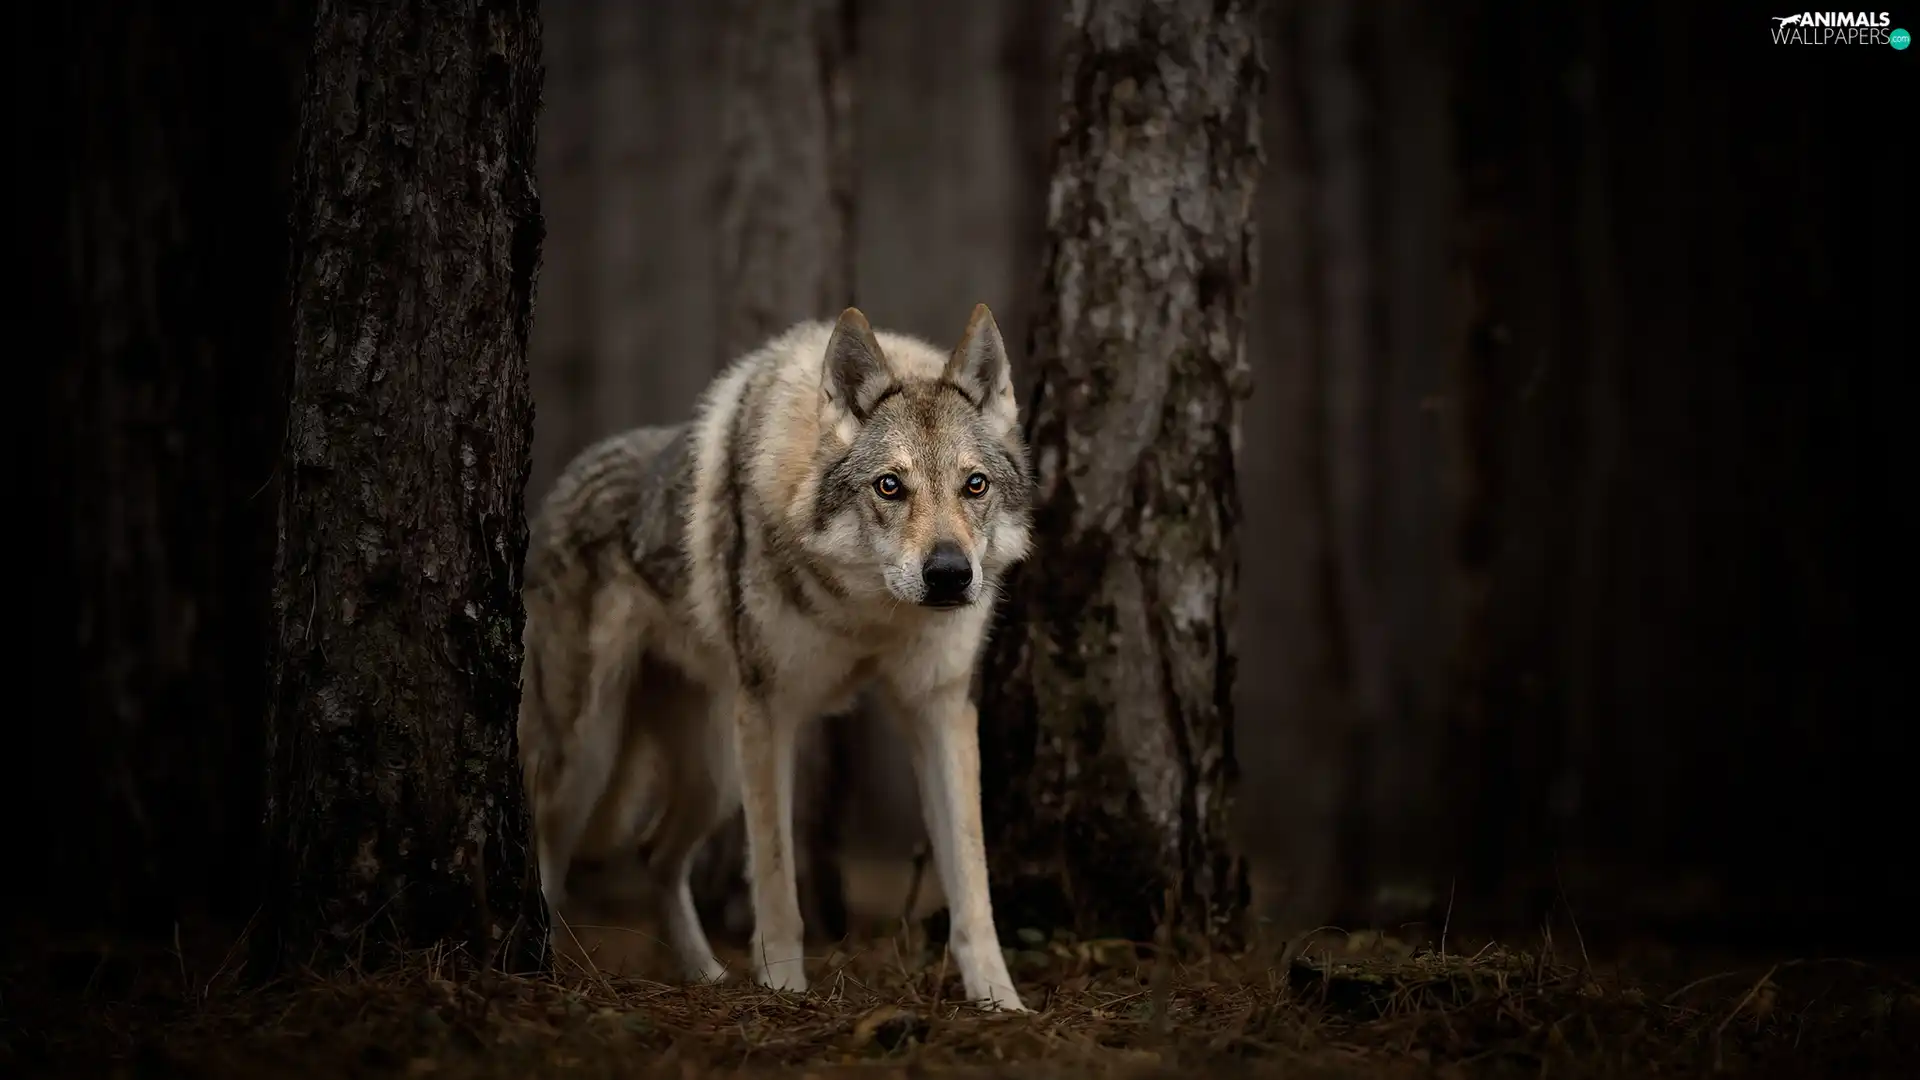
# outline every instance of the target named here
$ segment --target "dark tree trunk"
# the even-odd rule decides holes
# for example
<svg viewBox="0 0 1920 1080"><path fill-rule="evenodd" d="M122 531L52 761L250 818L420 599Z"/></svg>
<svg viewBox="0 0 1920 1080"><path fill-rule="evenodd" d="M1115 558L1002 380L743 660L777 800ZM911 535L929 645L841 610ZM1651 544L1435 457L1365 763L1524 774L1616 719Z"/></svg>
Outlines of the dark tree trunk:
<svg viewBox="0 0 1920 1080"><path fill-rule="evenodd" d="M1002 107L1012 113L1017 154L1016 219L1009 278L1013 299L1005 311L995 310L1009 342L1024 343L1032 340L1041 288L1048 219L1047 196L1060 103L1059 82L1060 45L1066 5L1063 0L1006 0L1002 63L1010 70ZM1030 393L1034 382L1033 364L1014 364L1015 390L1023 401Z"/></svg>
<svg viewBox="0 0 1920 1080"><path fill-rule="evenodd" d="M1243 809L1256 830L1261 914L1269 926L1297 932L1328 922L1404 924L1446 896L1445 878L1434 889L1427 810L1436 779L1428 765L1443 740L1433 720L1445 702L1443 648L1455 629L1454 564L1435 532L1448 507L1444 396L1457 335L1444 302L1453 242L1448 53L1445 20L1416 4L1332 5L1299 0L1278 5L1261 217L1263 269L1252 341L1257 384L1246 426L1247 543L1264 554L1245 571L1243 655L1262 659L1245 670L1240 748L1249 773L1267 777Z"/></svg>
<svg viewBox="0 0 1920 1080"><path fill-rule="evenodd" d="M542 4L542 112L537 171L543 202L544 239L540 275L540 313L529 343L529 367L537 418L532 470L526 495L529 516L536 513L561 469L583 448L604 434L595 409L609 398L622 396L598 368L597 332L605 314L598 304L595 240L612 231L604 217L607 195L598 168L605 141L596 95L601 55L607 51L604 31L596 18L604 8L594 0L545 0ZM625 368L639 367L629 355L618 362Z"/></svg>
<svg viewBox="0 0 1920 1080"><path fill-rule="evenodd" d="M268 487L282 408L286 189L307 25L297 3L262 2L232 13L85 2L31 12L15 67L22 148L36 164L19 175L46 191L22 196L28 281L21 367L38 392L21 411L42 428L29 443L25 501L45 551L23 562L38 609L21 614L31 630L33 718L21 717L46 744L31 755L32 826L17 860L31 904L63 922L172 933L176 921L201 914L243 921L257 905L262 680L273 506Z"/></svg>
<svg viewBox="0 0 1920 1080"><path fill-rule="evenodd" d="M538 420L528 504L533 513L564 465L591 442L635 425L683 423L716 371L715 280L702 270L713 256L721 81L716 75L726 9L711 0L657 0L611 3L600 0L544 0L542 4L544 82L539 177L547 229L542 259L540 313L529 350Z"/></svg>
<svg viewBox="0 0 1920 1080"><path fill-rule="evenodd" d="M801 319L832 317L853 301L853 59L855 19L852 0L801 0L784 4L739 0L729 6L722 50L721 152L717 281L721 364L730 362ZM831 938L845 934L848 919L836 855L848 759L846 717L831 717L812 730L803 742L795 795L796 868L806 929ZM743 874L746 832L738 813L706 844L695 866L694 894L704 916L736 934L751 930L751 916Z"/></svg>
<svg viewBox="0 0 1920 1080"><path fill-rule="evenodd" d="M1473 21L1460 33L1456 99L1460 119L1462 316L1464 335L1449 382L1453 394L1446 416L1456 458L1452 547L1461 586L1462 621L1451 659L1454 698L1448 717L1448 766L1478 781L1459 788L1447 815L1461 824L1445 852L1452 862L1444 870L1464 880L1464 912L1484 913L1497 903L1505 907L1492 922L1533 923L1547 913L1539 893L1539 847L1524 835L1537 829L1547 808L1521 789L1528 775L1544 774L1556 763L1523 757L1515 741L1518 724L1545 729L1537 716L1517 716L1509 674L1520 668L1502 655L1496 627L1505 610L1523 597L1503 585L1515 541L1506 520L1515 501L1512 444L1518 441L1520 368L1532 361L1514 347L1517 332L1534 341L1551 337L1557 310L1547 270L1560 271L1556 258L1528 258L1527 244L1553 206L1544 204L1547 159L1561 148L1551 133L1570 117L1550 117L1556 96L1516 92L1516 86L1538 86L1566 61L1532 46L1511 51L1545 30L1545 16L1475 4ZM1576 427L1561 434L1568 443L1583 433ZM1527 593L1543 591L1545 582L1529 581ZM1535 624L1536 637L1550 628Z"/></svg>
<svg viewBox="0 0 1920 1080"><path fill-rule="evenodd" d="M989 787L985 798L997 909L1004 919L1144 937L1159 923L1168 890L1176 891L1184 930L1211 938L1235 929L1246 900L1245 868L1229 846L1228 821L1235 770L1231 723L1233 601L1237 575L1235 462L1239 403L1247 389L1242 333L1253 272L1252 200L1260 167L1258 104L1263 79L1257 3L1137 0L1071 7L1065 32L1064 98L1052 191L1046 280L1031 353L1038 379L1028 423L1038 480L1036 552L1017 577L984 681L982 735Z"/></svg>
<svg viewBox="0 0 1920 1080"><path fill-rule="evenodd" d="M1774 46L1760 17L1742 15L1730 47L1710 42L1725 21L1714 7L1688 7L1660 34L1644 34L1645 19L1667 14L1641 2L1544 5L1478 0L1454 19L1463 339L1450 390L1459 486L1454 554L1466 587L1444 771L1477 781L1454 786L1434 838L1459 880L1457 912L1528 926L1565 903L1585 929L1688 929L1717 935L1806 936L1831 948L1913 893L1858 822L1897 819L1906 758L1893 749L1898 664L1885 658L1894 638L1866 629L1893 619L1891 533L1872 524L1890 466L1892 378L1907 350L1900 322L1857 314L1888 310L1909 256L1891 231L1861 226L1850 207L1895 205L1912 175L1857 104L1892 94L1897 68L1860 62L1855 51Z"/></svg>
<svg viewBox="0 0 1920 1080"><path fill-rule="evenodd" d="M531 428L526 351L543 225L532 173L540 80L540 30L532 0L489 7L470 2L380 15L322 0L302 122L293 226L294 363L274 599L278 626L270 723L269 833L278 862L266 945L280 963L334 960L361 950L455 942L512 967L537 960L543 934L514 744L523 615L519 597Z"/></svg>

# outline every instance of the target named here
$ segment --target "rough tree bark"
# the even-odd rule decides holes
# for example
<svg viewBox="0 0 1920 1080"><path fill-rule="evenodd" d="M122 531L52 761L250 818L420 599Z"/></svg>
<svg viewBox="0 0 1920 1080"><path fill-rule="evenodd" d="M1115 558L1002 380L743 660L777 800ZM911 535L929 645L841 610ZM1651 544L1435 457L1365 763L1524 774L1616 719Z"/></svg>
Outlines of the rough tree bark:
<svg viewBox="0 0 1920 1080"><path fill-rule="evenodd" d="M995 903L1004 918L1143 938L1158 924L1170 889L1185 933L1214 938L1233 932L1246 902L1245 868L1229 846L1228 821L1235 767L1231 728L1238 410L1247 388L1242 334L1254 267L1253 195L1260 167L1258 106L1263 78L1258 3L1144 0L1096 5L1070 5L1063 63L1064 102L1051 192L1046 282L1031 352L1038 377L1028 424L1038 480L1037 551L1017 576L984 681L982 726Z"/></svg>
<svg viewBox="0 0 1920 1080"><path fill-rule="evenodd" d="M851 0L805 0L778 4L739 0L729 6L722 55L721 149L717 296L719 363L726 364L801 319L831 317L853 302L853 80L854 12ZM847 915L836 858L847 767L847 718L832 717L815 727L804 744L795 804L796 831L803 837L796 867L807 928L833 938L845 934ZM749 931L752 921L742 874L746 836L737 814L707 844L694 867L696 901L710 920L717 918L733 933Z"/></svg>
<svg viewBox="0 0 1920 1080"><path fill-rule="evenodd" d="M35 736L44 740L27 771L33 829L24 829L22 892L55 921L171 933L196 915L244 920L257 905L263 633L274 520L268 484L280 413L286 198L307 23L295 2L262 2L237 15L140 3L79 2L31 12L15 67L19 143L33 158L21 197L27 282L22 377L33 387L23 411L30 432L23 478L30 540L44 549L23 562L36 609L27 611Z"/></svg>
<svg viewBox="0 0 1920 1080"><path fill-rule="evenodd" d="M533 0L370 11L358 5L322 0L302 120L293 215L294 365L273 601L278 624L271 703L268 826L277 864L268 911L267 962L327 962L356 950L455 942L506 966L535 962L544 939L513 742L522 619L518 582L527 536L521 495L528 476L531 417L526 354L542 225L533 172L541 36Z"/></svg>

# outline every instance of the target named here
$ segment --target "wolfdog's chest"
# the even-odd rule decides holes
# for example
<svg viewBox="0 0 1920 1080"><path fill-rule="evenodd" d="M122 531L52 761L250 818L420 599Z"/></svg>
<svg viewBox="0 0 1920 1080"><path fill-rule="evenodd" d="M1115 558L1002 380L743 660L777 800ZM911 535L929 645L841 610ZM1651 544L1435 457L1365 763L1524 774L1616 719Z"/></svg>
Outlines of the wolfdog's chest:
<svg viewBox="0 0 1920 1080"><path fill-rule="evenodd" d="M891 670L924 662L914 656L919 640L905 627L884 623L854 623L854 634L836 632L791 611L774 611L748 631L754 652L752 658L736 657L729 643L702 632L688 605L677 605L672 615L652 633L648 647L716 695L737 693L748 661L759 665L757 692L779 701L784 710L816 717L849 708L857 695Z"/></svg>

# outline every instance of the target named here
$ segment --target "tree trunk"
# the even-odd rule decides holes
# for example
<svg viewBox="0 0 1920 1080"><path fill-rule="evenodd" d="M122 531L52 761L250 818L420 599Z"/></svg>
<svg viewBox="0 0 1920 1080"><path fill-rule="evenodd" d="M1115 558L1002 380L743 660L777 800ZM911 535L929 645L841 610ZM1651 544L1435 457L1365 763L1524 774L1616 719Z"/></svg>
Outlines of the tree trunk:
<svg viewBox="0 0 1920 1080"><path fill-rule="evenodd" d="M1144 938L1159 922L1170 889L1186 932L1215 939L1234 930L1247 898L1244 866L1229 846L1228 820L1235 770L1231 720L1233 602L1237 577L1235 464L1239 402L1247 390L1242 334L1254 267L1252 201L1260 166L1258 104L1263 79L1257 3L1134 0L1070 8L1065 36L1063 111L1051 194L1046 281L1032 349L1038 377L1028 426L1037 472L1036 553L1020 572L989 658L982 722L990 854L1002 918Z"/></svg>
<svg viewBox="0 0 1920 1080"><path fill-rule="evenodd" d="M1712 8L1678 8L1662 34L1643 33L1650 5L1476 0L1453 18L1464 330L1450 390L1459 479L1455 556L1468 600L1456 657L1455 700L1440 771L1477 777L1434 816L1453 827L1443 851L1459 876L1457 911L1526 926L1570 905L1590 939L1606 929L1807 936L1830 948L1891 901L1877 834L1857 822L1897 817L1905 758L1891 749L1897 667L1874 653L1897 639L1869 631L1874 605L1890 604L1891 532L1871 525L1887 462L1889 381L1910 348L1899 322L1873 317L1911 257L1888 230L1856 227L1855 207L1891 205L1913 182L1871 114L1846 105L1890 94L1897 71L1824 48L1788 72L1760 25L1731 49L1711 41L1723 21Z"/></svg>
<svg viewBox="0 0 1920 1080"><path fill-rule="evenodd" d="M720 81L715 74L726 11L709 0L650 0L644 3L606 3L599 0L545 0L542 4L544 82L539 174L547 230L542 257L540 310L530 347L537 420L529 509L535 513L563 466L590 443L635 425L683 423L716 371L715 279L701 270L714 252L714 195L718 161Z"/></svg>
<svg viewBox="0 0 1920 1080"><path fill-rule="evenodd" d="M721 106L723 138L719 216L719 360L726 364L799 319L830 317L852 302L853 110L853 16L851 0L796 0L784 4L736 0L730 12L721 68L727 95Z"/></svg>
<svg viewBox="0 0 1920 1080"><path fill-rule="evenodd" d="M1004 0L1009 10L1003 16L1002 64L1008 69L1000 107L1012 113L1016 152L1013 223L1008 282L1013 297L1004 311L995 306L996 318L1009 342L1025 344L1033 338L1047 241L1047 196L1060 101L1059 67L1066 3L1062 0ZM1035 381L1032 364L1014 364L1015 393L1025 401Z"/></svg>
<svg viewBox="0 0 1920 1080"><path fill-rule="evenodd" d="M597 166L605 141L601 113L594 105L600 55L606 51L596 17L602 8L592 0L546 0L542 4L542 114L537 169L542 196L545 233L540 272L540 314L530 338L528 362L537 418L532 470L525 498L529 516L537 513L555 478L579 451L605 434L595 410L609 399L626 396L602 381L595 344L596 330L606 315L596 294L595 239L610 231L602 210L607 201ZM623 357L622 367L634 367L633 357Z"/></svg>
<svg viewBox="0 0 1920 1080"><path fill-rule="evenodd" d="M1335 5L1295 0L1277 5L1261 216L1263 262L1252 342L1257 387L1247 415L1242 491L1247 493L1245 544L1263 555L1243 575L1243 655L1263 658L1244 673L1239 747L1247 773L1263 777L1244 806L1263 924L1290 934L1330 922L1403 924L1446 897L1447 877L1432 882L1432 801L1443 651L1454 630L1453 564L1434 534L1448 507L1442 413L1456 333L1442 299L1451 261L1450 73L1445 20L1405 0L1369 5Z"/></svg>
<svg viewBox="0 0 1920 1080"><path fill-rule="evenodd" d="M519 599L531 426L526 353L542 224L532 173L540 78L540 30L533 3L465 3L379 15L321 0L296 168L293 276L295 353L273 604L278 623L270 720L269 833L278 861L269 911L271 963L333 962L364 950L464 942L476 956L511 966L535 961L544 941L514 743L523 613Z"/></svg>
<svg viewBox="0 0 1920 1080"><path fill-rule="evenodd" d="M42 552L23 561L37 610L27 610L34 738L29 848L15 859L33 905L59 922L171 933L196 914L243 921L257 906L262 644L272 546L271 464L282 400L286 189L307 24L295 3L264 2L235 15L198 8L161 12L152 4L75 3L29 13L14 101L24 107L18 142L36 163L21 175L45 191L22 194L28 283L23 378L34 384L23 412L30 431L25 501Z"/></svg>
<svg viewBox="0 0 1920 1080"><path fill-rule="evenodd" d="M986 3L931 5L923 0L860 0L857 124L860 147L856 176L860 219L880 225L859 230L855 266L859 304L878 326L951 343L974 302L988 303L1004 335L1025 330L1025 314L1036 298L1047 175L1044 154L1037 170L1030 168L1030 129L1050 121L1058 87L1049 82L1031 103L1023 97L1051 42L1045 28L1060 17L1058 0L990 0ZM1050 145L1051 125L1046 125L1041 150Z"/></svg>
<svg viewBox="0 0 1920 1080"><path fill-rule="evenodd" d="M729 9L722 53L723 85L717 281L721 364L730 362L799 320L833 316L853 302L853 4L848 0L771 3L737 0ZM795 831L801 839L795 861L807 929L835 938L845 934L847 918L836 850L847 768L845 717L832 717L810 731L802 743L795 799ZM738 813L705 846L694 867L696 900L706 917L739 934L751 928L744 874L745 834Z"/></svg>

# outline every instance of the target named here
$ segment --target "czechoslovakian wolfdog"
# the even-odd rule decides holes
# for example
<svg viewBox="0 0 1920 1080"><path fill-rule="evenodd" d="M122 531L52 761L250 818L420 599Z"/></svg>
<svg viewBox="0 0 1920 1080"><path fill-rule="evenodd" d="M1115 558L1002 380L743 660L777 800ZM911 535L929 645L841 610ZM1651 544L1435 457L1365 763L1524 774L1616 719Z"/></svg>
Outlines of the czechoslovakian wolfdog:
<svg viewBox="0 0 1920 1080"><path fill-rule="evenodd" d="M860 311L793 327L735 363L711 385L690 425L635 430L592 445L569 464L537 516L527 566L523 696L518 729L544 895L556 913L567 898L567 871L576 858L636 859L657 890L666 938L690 979L724 977L694 908L687 875L698 846L737 807L744 807L756 977L768 987L805 990L792 816L796 738L802 726L868 691L908 738L940 882L951 906L950 947L970 999L1022 1012L992 920L981 822L977 718L969 688L1002 575L1029 550L1031 487L1005 346L989 310L980 304L951 355L913 337L873 331Z"/></svg>

